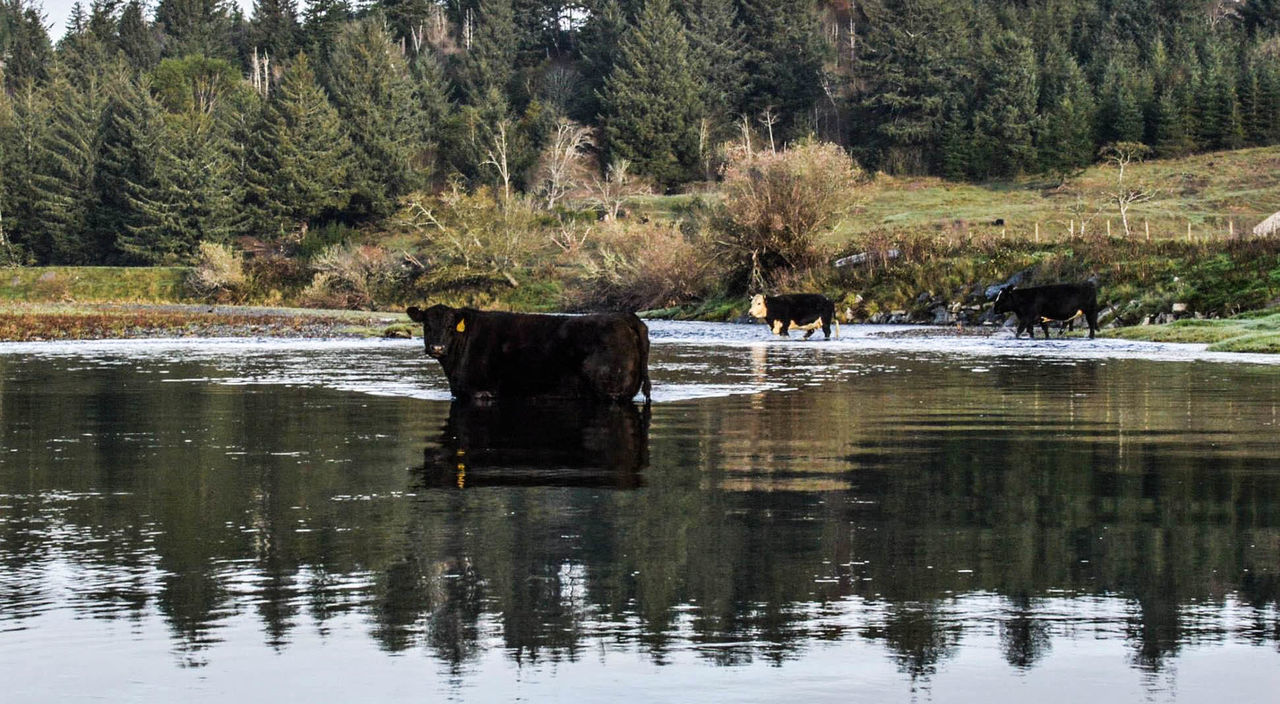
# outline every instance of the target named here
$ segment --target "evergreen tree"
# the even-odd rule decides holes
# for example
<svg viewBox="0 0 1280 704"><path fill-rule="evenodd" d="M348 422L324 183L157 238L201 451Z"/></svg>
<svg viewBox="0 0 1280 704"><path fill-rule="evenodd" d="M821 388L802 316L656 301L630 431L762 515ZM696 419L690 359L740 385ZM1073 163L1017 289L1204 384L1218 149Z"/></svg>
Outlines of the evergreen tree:
<svg viewBox="0 0 1280 704"><path fill-rule="evenodd" d="M101 155L95 178L96 206L89 219L89 227L101 250L108 252L107 260L121 263L147 263L153 260L148 254L135 251L127 254L120 247L129 242L128 234L147 222L138 207L139 202L157 186L156 175L158 155L163 146L165 127L162 108L151 94L149 81L145 75L130 75L122 71L116 73L108 88L107 102L102 122Z"/></svg>
<svg viewBox="0 0 1280 704"><path fill-rule="evenodd" d="M146 21L141 0L130 0L121 12L118 28L118 46L132 67L138 71L150 71L159 62L159 44L154 30Z"/></svg>
<svg viewBox="0 0 1280 704"><path fill-rule="evenodd" d="M415 98L420 109L419 116L421 123L418 129L421 138L422 152L416 160L417 167L430 174L439 160L455 152L457 147L457 127L453 106L449 100L449 84L442 65L433 52L422 52L416 56L411 65Z"/></svg>
<svg viewBox="0 0 1280 704"><path fill-rule="evenodd" d="M473 15L475 26L470 45L463 56L459 70L459 85L465 102L475 104L492 87L507 93L512 80L517 48L515 25L511 0L484 0Z"/></svg>
<svg viewBox="0 0 1280 704"><path fill-rule="evenodd" d="M10 203L8 185L2 175L8 167L8 153L11 148L10 142L15 126L14 115L7 91L0 89L0 266L5 266L22 260L22 251L13 244L6 229L5 217Z"/></svg>
<svg viewBox="0 0 1280 704"><path fill-rule="evenodd" d="M1033 135L1036 128L1037 85L1035 59L1028 41L1010 31L996 36L988 51L981 78L981 92L974 117L974 125L977 135L975 173L983 177L1010 177L1035 168L1036 153L1033 144Z"/></svg>
<svg viewBox="0 0 1280 704"><path fill-rule="evenodd" d="M338 111L347 127L356 150L355 190L350 207L356 215L384 215L393 211L398 198L416 186L419 175L413 167L415 156L422 152L419 130L422 124L421 111L415 97L414 82L398 49L379 21L366 19L347 26L334 44L327 73L328 90Z"/></svg>
<svg viewBox="0 0 1280 704"><path fill-rule="evenodd" d="M57 54L65 76L82 89L89 80L99 80L110 62L110 57L116 53L115 23L115 0L94 0L91 13L86 15L79 3L74 4L66 33L58 45Z"/></svg>
<svg viewBox="0 0 1280 704"><path fill-rule="evenodd" d="M1161 157L1173 157L1187 154L1195 148L1192 132L1188 123L1186 110L1179 99L1177 90L1171 88L1158 98L1154 113L1154 125L1153 140L1156 154Z"/></svg>
<svg viewBox="0 0 1280 704"><path fill-rule="evenodd" d="M3 159L0 163L0 188L5 194L4 226L7 239L30 254L41 236L41 207L36 185L41 148L47 138L49 109L47 95L30 81L24 81L11 96L6 95L6 118L0 125L0 142L3 146Z"/></svg>
<svg viewBox="0 0 1280 704"><path fill-rule="evenodd" d="M981 160L976 153L977 135L967 110L963 111L956 106L950 110L943 123L941 140L942 156L941 172L944 177L953 180L964 180L973 177L976 166Z"/></svg>
<svg viewBox="0 0 1280 704"><path fill-rule="evenodd" d="M337 213L347 206L350 196L347 186L353 159L352 147L338 116L316 79L305 54L299 54L290 64L263 107L257 127L252 136L247 157L247 202L253 217L253 228L259 236L278 237L294 230L299 224L312 223L325 214Z"/></svg>
<svg viewBox="0 0 1280 704"><path fill-rule="evenodd" d="M738 111L757 116L763 111L772 108L780 117L779 130L784 138L798 135L809 117L815 102L821 95L822 66L827 53L814 0L796 0L782 4L772 0L739 0L739 14L747 44L744 56L744 70L747 77L746 93Z"/></svg>
<svg viewBox="0 0 1280 704"><path fill-rule="evenodd" d="M1200 108L1199 123L1199 139L1202 146L1210 150L1239 148L1244 143L1244 130L1239 99L1236 93L1235 82L1228 70L1221 62L1213 62L1202 76L1197 92L1197 102Z"/></svg>
<svg viewBox="0 0 1280 704"><path fill-rule="evenodd" d="M702 100L698 93L698 82L689 63L689 47L681 22L666 0L648 0L634 27L623 36L619 48L619 58L607 80L601 97L603 109L602 119L609 160L626 159L640 172L667 189L691 179L698 172L698 122L702 115Z"/></svg>
<svg viewBox="0 0 1280 704"><path fill-rule="evenodd" d="M231 57L234 53L231 39L234 23L229 0L159 0L156 10L155 20L164 37L162 55L171 57L195 54L211 57Z"/></svg>
<svg viewBox="0 0 1280 704"><path fill-rule="evenodd" d="M1252 35L1271 35L1280 29L1280 0L1244 0L1239 10L1246 31Z"/></svg>
<svg viewBox="0 0 1280 704"><path fill-rule="evenodd" d="M413 33L418 31L429 15L433 7L433 0L380 0L377 4L380 10L385 16L392 34L398 40L411 37Z"/></svg>
<svg viewBox="0 0 1280 704"><path fill-rule="evenodd" d="M341 32L343 26L354 16L350 0L312 0L306 4L305 17L302 33L304 46L309 55L321 60L321 68L328 64L329 50Z"/></svg>
<svg viewBox="0 0 1280 704"><path fill-rule="evenodd" d="M968 42L963 14L949 0L882 0L881 4L865 6L870 17L865 40L868 52L861 79L866 87L861 106L871 127L867 140L881 168L896 173L924 173L937 168L941 159L940 143L946 115L954 108L965 104L964 87L972 85L971 68L960 51Z"/></svg>
<svg viewBox="0 0 1280 704"><path fill-rule="evenodd" d="M1097 130L1100 143L1127 142L1141 142L1145 132L1143 115L1134 77L1138 69L1117 58L1108 64L1100 90L1101 94L1098 113L1098 125Z"/></svg>
<svg viewBox="0 0 1280 704"><path fill-rule="evenodd" d="M738 26L737 15L733 0L687 0L684 4L691 55L691 66L701 81L700 91L704 98L704 113L722 123L731 122L743 98L746 88L746 76L743 69L743 62L746 45L742 29Z"/></svg>
<svg viewBox="0 0 1280 704"><path fill-rule="evenodd" d="M1255 69L1257 75L1258 85L1256 100L1256 112L1258 116L1255 137L1260 144L1270 145L1280 143L1280 74L1275 63L1267 62L1258 65Z"/></svg>
<svg viewBox="0 0 1280 704"><path fill-rule="evenodd" d="M618 0L602 0L594 9L581 30L579 41L583 82L580 98L570 111L571 117L583 122L596 122L601 112L600 95L603 90L605 80L611 73L618 56L618 48L622 37L630 26L625 11Z"/></svg>
<svg viewBox="0 0 1280 704"><path fill-rule="evenodd" d="M252 48L277 61L282 61L294 55L301 45L301 28L298 21L296 0L255 0L249 30L249 43Z"/></svg>
<svg viewBox="0 0 1280 704"><path fill-rule="evenodd" d="M160 145L155 154L154 182L147 188L127 193L134 214L117 243L124 254L138 261L154 265L169 265L186 263L192 260L200 242L226 242L238 229L238 188L233 178L234 166L214 115L194 112L166 117Z"/></svg>
<svg viewBox="0 0 1280 704"><path fill-rule="evenodd" d="M48 79L53 56L52 45L45 28L44 16L34 0L0 0L0 75L4 88L13 91L23 84L29 82L42 82Z"/></svg>
<svg viewBox="0 0 1280 704"><path fill-rule="evenodd" d="M88 218L95 205L94 182L100 143L99 128L106 100L100 81L95 77L89 76L81 83L74 83L65 76L58 76L49 84L50 108L47 117L49 126L37 148L36 169L32 182L37 200L38 217L31 248L42 262L60 264L101 264L107 253L89 235Z"/></svg>

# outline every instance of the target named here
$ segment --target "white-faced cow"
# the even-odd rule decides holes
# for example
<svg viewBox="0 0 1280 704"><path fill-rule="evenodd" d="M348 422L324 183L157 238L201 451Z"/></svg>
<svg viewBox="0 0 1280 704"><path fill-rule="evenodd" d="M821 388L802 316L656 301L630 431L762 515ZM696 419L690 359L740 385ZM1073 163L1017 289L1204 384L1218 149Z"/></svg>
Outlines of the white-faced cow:
<svg viewBox="0 0 1280 704"><path fill-rule="evenodd" d="M1039 324L1048 339L1048 321L1070 321L1082 314L1089 327L1089 337L1093 338L1098 327L1097 318L1098 308L1096 287L1091 282L1075 284L1058 284L1034 287L1020 288L1009 286L1000 289L995 299L994 312L999 313L1014 312L1019 323L1014 338L1019 337L1024 330L1034 339L1034 327Z"/></svg>
<svg viewBox="0 0 1280 704"><path fill-rule="evenodd" d="M831 300L819 294L784 294L776 296L768 296L759 293L753 297L748 313L753 317L764 319L775 335L789 337L788 330L793 329L805 330L804 339L808 339L818 327L823 330L825 338L830 339L834 323L837 339L839 335L839 325L835 317L835 308Z"/></svg>
<svg viewBox="0 0 1280 704"><path fill-rule="evenodd" d="M591 399L630 400L642 389L647 403L652 392L647 368L649 347L648 328L636 315L628 313L564 316L504 313L435 305L424 310L413 306L406 310L411 319L422 324L426 354L441 362L453 396L460 400L490 400L504 398Z"/></svg>

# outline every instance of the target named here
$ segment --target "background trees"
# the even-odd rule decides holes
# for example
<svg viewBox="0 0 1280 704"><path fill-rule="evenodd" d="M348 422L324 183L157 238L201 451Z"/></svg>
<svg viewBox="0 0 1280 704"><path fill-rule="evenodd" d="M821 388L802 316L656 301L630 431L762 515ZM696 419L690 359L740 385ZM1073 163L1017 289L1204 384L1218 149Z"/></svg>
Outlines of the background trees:
<svg viewBox="0 0 1280 704"><path fill-rule="evenodd" d="M0 0L0 210L7 242L42 264L184 261L199 241L247 235L266 240L329 226L383 226L413 189L490 186L505 196L541 189L544 204L565 205L561 187L547 191L547 157L563 124L581 132L577 181L606 183L610 165L626 163L627 175L675 192L702 180L720 181L733 144L776 152L810 135L841 145L866 169L980 180L1043 174L1058 180L1096 160L1103 144L1144 143L1157 157L1280 143L1280 2L1158 3L1106 0L976 0L796 0L313 0L300 15L296 0L257 0L248 19L228 0L92 0L76 8L67 34L52 42L35 0Z"/></svg>

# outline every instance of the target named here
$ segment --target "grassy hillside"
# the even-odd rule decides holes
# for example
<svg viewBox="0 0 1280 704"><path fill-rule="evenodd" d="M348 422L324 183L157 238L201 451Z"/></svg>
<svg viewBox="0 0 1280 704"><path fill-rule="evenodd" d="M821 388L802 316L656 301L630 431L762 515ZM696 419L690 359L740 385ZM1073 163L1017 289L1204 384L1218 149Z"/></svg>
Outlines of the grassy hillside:
<svg viewBox="0 0 1280 704"><path fill-rule="evenodd" d="M998 235L1034 239L1038 223L1042 240L1063 238L1085 223L1086 233L1106 234L1109 220L1113 237L1124 235L1120 215L1110 193L1117 191L1117 169L1099 164L1059 185L1042 179L980 185L952 183L933 178L913 179L878 177L865 202L828 236L828 243L838 248L862 233L903 229L927 229L946 234ZM1145 240L1147 223L1152 239L1186 239L1188 223L1194 239L1218 239L1248 233L1257 223L1280 208L1280 148L1272 147L1205 154L1179 159L1132 164L1125 170L1125 185L1154 193L1150 201L1133 205L1129 213L1131 235Z"/></svg>

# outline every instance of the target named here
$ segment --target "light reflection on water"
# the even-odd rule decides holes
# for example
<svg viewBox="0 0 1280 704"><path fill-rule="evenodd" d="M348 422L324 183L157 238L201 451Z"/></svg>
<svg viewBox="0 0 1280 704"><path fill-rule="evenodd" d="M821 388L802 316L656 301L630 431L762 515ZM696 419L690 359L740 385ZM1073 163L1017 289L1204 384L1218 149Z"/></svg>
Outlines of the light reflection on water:
<svg viewBox="0 0 1280 704"><path fill-rule="evenodd" d="M771 342L759 327L653 323L655 402L650 417L636 408L451 409L441 374L416 342L131 342L0 346L0 670L17 701L320 698L386 698L442 692L457 700L681 700L714 692L716 701L809 700L1058 701L1267 700L1280 682L1280 471L1275 434L1280 398L1280 371L1270 358L1226 365L1200 348L1106 341L878 340L845 325L841 342Z"/></svg>

